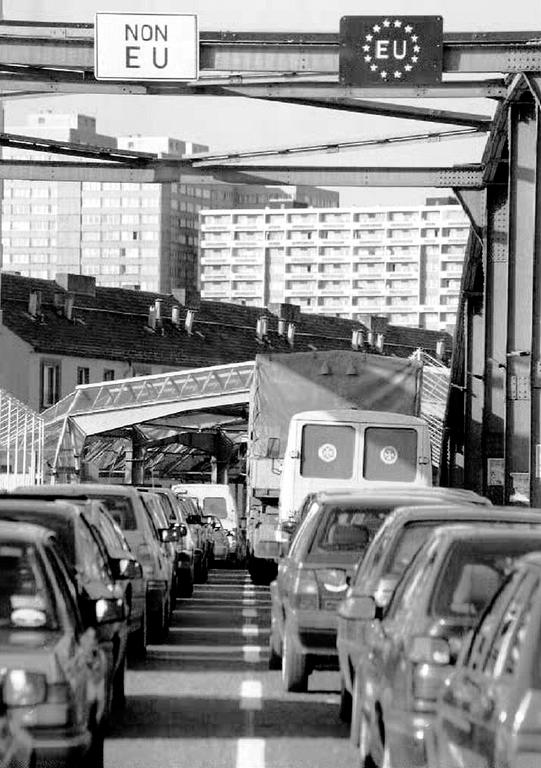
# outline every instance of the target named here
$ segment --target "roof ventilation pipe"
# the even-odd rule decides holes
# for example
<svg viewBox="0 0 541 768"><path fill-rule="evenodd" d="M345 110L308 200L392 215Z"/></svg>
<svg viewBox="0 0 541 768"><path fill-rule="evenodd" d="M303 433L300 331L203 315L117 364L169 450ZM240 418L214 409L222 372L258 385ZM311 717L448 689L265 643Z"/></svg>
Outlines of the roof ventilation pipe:
<svg viewBox="0 0 541 768"><path fill-rule="evenodd" d="M267 336L268 326L268 319L266 316L262 316L257 319L256 334L258 339L262 341Z"/></svg>
<svg viewBox="0 0 541 768"><path fill-rule="evenodd" d="M287 327L287 323L285 319L281 318L278 321L278 331L277 331L279 336L284 337L286 334Z"/></svg>
<svg viewBox="0 0 541 768"><path fill-rule="evenodd" d="M441 339L437 341L436 348L436 354L440 359L444 357L445 353L445 340Z"/></svg>
<svg viewBox="0 0 541 768"><path fill-rule="evenodd" d="M378 333L376 337L376 343L375 345L378 352L382 353L384 350L384 334L380 333Z"/></svg>
<svg viewBox="0 0 541 768"><path fill-rule="evenodd" d="M294 347L295 333L295 323L291 322L287 324L287 339L288 343L292 348Z"/></svg>
<svg viewBox="0 0 541 768"><path fill-rule="evenodd" d="M374 331L369 330L367 334L367 342L370 347L374 347L375 341L375 335Z"/></svg>
<svg viewBox="0 0 541 768"><path fill-rule="evenodd" d="M180 325L180 307L177 305L173 305L172 309L171 310L171 320L173 324L177 327L181 326Z"/></svg>
<svg viewBox="0 0 541 768"><path fill-rule="evenodd" d="M67 319L72 320L73 315L73 311L75 299L75 294L69 291L64 298L64 314Z"/></svg>
<svg viewBox="0 0 541 768"><path fill-rule="evenodd" d="M155 305L151 305L150 307L149 305L148 320L148 325L151 329L155 330L156 326L156 310Z"/></svg>
<svg viewBox="0 0 541 768"><path fill-rule="evenodd" d="M41 310L42 296L42 292L38 290L32 290L29 295L28 308L28 312L33 318L40 314Z"/></svg>
<svg viewBox="0 0 541 768"><path fill-rule="evenodd" d="M192 335L193 331L193 325L195 318L195 310L188 309L186 313L185 322L185 329L188 335Z"/></svg>
<svg viewBox="0 0 541 768"><path fill-rule="evenodd" d="M353 350L357 351L363 348L364 344L364 338L363 331L360 329L352 331L352 338L351 345Z"/></svg>

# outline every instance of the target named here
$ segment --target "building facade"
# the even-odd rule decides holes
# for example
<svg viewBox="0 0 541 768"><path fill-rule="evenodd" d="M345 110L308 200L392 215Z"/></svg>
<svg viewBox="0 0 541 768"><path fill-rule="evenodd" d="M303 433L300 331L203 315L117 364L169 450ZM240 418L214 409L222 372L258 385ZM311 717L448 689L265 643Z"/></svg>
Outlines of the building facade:
<svg viewBox="0 0 541 768"><path fill-rule="evenodd" d="M301 187L287 192L275 188L191 183L189 175L182 183L153 184L149 183L24 181L12 180L5 181L2 208L3 269L38 278L53 279L58 272L94 275L99 285L165 292L181 288L188 300L198 291L198 213L203 208L261 208L278 205L299 206L338 206L338 193ZM25 126L10 126L7 130L37 137L103 147L155 153L162 157L179 157L207 151L207 146L168 137L150 136L113 137L97 133L95 119L86 115L40 112L29 116ZM5 158L27 159L36 158L35 153L21 150L4 149ZM39 160L59 158L53 154L39 153Z"/></svg>
<svg viewBox="0 0 541 768"><path fill-rule="evenodd" d="M461 207L452 199L434 199L427 205L414 207L370 208L251 210L201 210L200 267L202 298L261 306L276 302L289 302L299 305L309 312L361 320L370 315L385 315L391 323L433 329L444 329L455 322L469 222Z"/></svg>

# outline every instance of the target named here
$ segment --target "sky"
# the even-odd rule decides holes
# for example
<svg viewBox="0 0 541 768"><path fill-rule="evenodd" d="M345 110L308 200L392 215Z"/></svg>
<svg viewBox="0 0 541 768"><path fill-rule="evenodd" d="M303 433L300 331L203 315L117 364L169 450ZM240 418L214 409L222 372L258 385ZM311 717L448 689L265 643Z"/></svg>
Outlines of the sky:
<svg viewBox="0 0 541 768"><path fill-rule="evenodd" d="M216 151L321 143L445 130L446 126L237 98L211 97L100 96L78 95L4 100L6 130L24 129L27 114L45 109L63 113L76 111L96 117L98 132L119 135L132 134L170 136L206 144ZM380 0L232 0L67 0L2 0L4 18L39 21L93 22L95 12L197 13L201 30L337 32L342 15L378 15L383 12ZM540 27L539 0L515 0L512 4L490 0L443 0L438 4L408 0L394 0L384 7L385 14L441 14L444 20L444 31L531 30ZM382 151L352 151L315 158L303 158L303 162L369 165L448 165L479 161L485 142L484 138L407 145ZM341 202L345 205L421 203L432 190L416 189L351 189L341 188ZM447 100L433 100L429 105L448 110L492 114L495 104L487 100ZM427 101L418 100L410 103L427 106Z"/></svg>

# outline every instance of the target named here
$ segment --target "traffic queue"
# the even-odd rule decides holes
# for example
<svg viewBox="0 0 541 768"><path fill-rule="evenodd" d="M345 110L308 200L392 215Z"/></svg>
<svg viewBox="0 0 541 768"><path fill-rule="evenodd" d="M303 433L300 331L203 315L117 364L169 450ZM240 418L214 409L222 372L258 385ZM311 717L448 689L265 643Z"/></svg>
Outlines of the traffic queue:
<svg viewBox="0 0 541 768"><path fill-rule="evenodd" d="M214 540L223 545L221 522L203 514L197 498L186 494L178 496L169 489L95 484L58 485L22 487L0 497L0 768L67 768L76 764L89 768L103 767L104 736L125 703L125 676L127 665L145 655L147 644L165 642L177 597L191 597L194 582L205 582L214 557Z"/></svg>
<svg viewBox="0 0 541 768"><path fill-rule="evenodd" d="M350 723L352 742L361 768L532 768L541 764L541 666L541 510L512 507L493 507L489 500L471 492L455 489L405 486L395 482L387 488L326 490L308 495L295 520L296 529L279 560L277 577L270 587L272 605L269 650L269 668L280 669L284 691L307 691L310 673L319 669L340 670L340 719Z"/></svg>

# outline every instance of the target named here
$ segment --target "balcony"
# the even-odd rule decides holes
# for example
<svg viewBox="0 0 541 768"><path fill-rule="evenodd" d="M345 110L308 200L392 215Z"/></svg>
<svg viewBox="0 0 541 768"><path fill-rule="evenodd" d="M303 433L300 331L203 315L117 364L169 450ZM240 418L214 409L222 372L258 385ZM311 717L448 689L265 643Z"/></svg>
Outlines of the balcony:
<svg viewBox="0 0 541 768"><path fill-rule="evenodd" d="M203 281L211 281L223 279L230 280L230 273L229 269L214 270L206 272L202 264L201 279Z"/></svg>

